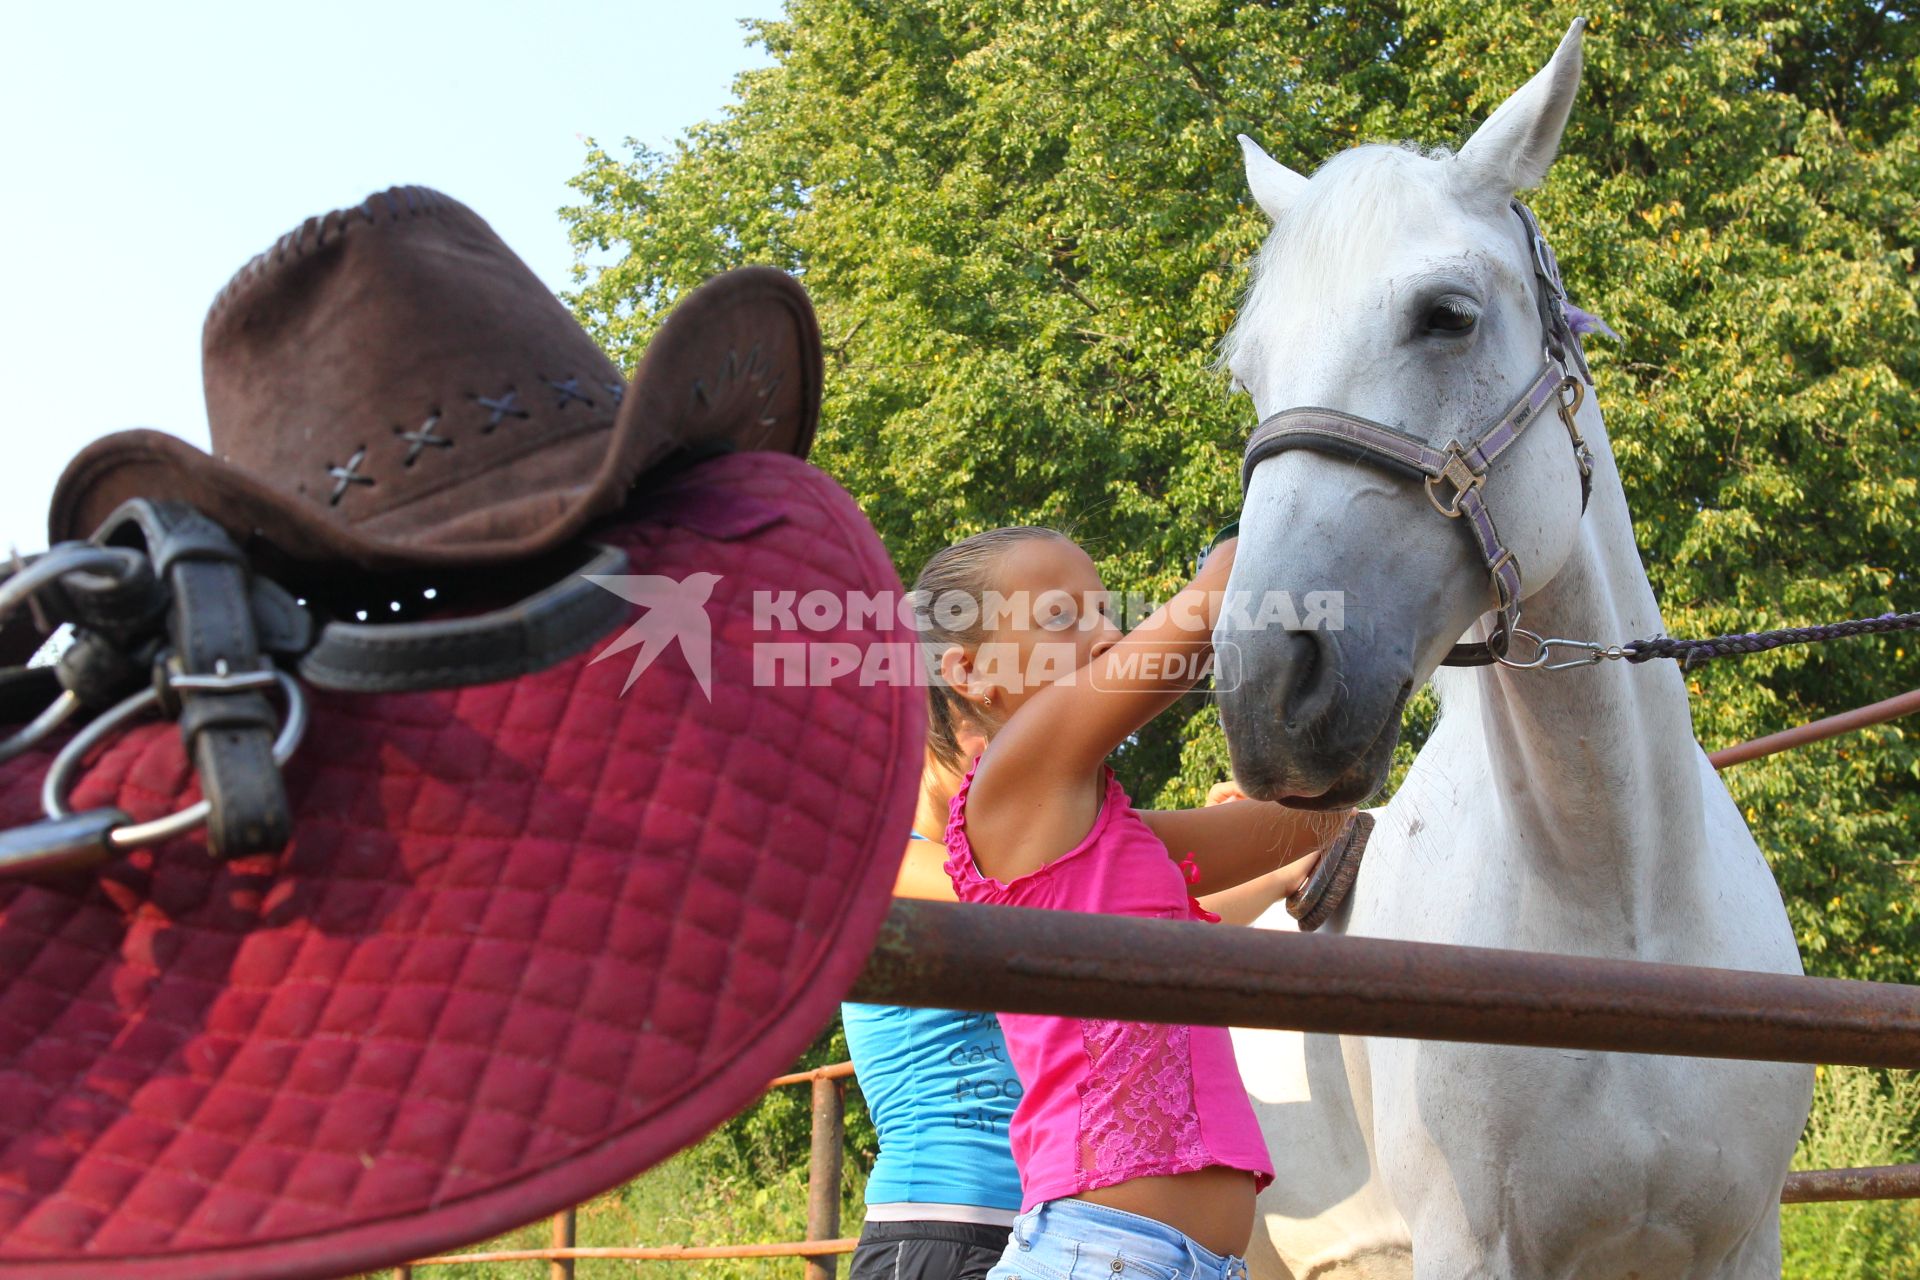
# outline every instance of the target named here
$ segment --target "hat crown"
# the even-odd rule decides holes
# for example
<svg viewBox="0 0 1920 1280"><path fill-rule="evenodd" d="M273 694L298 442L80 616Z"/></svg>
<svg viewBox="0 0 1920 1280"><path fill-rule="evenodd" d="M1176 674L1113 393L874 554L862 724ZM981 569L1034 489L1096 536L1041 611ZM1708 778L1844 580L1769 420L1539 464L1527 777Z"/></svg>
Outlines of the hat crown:
<svg viewBox="0 0 1920 1280"><path fill-rule="evenodd" d="M526 489L514 482L512 465L561 441L611 431L625 380L560 303L478 215L455 199L422 187L396 187L355 206L312 217L243 267L214 300L203 331L203 368L213 452L331 521L389 538L430 537L458 513L433 499L493 474L502 482L488 499L494 524Z"/></svg>
<svg viewBox="0 0 1920 1280"><path fill-rule="evenodd" d="M647 346L638 375L629 384L557 298L473 211L442 193L398 186L353 207L310 218L246 265L215 298L203 331L203 366L213 457L159 431L127 430L91 442L68 463L49 506L50 541L90 536L111 511L130 498L164 498L193 504L243 542L320 571L498 564L549 551L627 505L637 483L677 450L697 457L723 450L768 449L805 456L818 421L823 366L818 326L806 293L788 273L764 266L741 267L716 275L678 300Z"/></svg>

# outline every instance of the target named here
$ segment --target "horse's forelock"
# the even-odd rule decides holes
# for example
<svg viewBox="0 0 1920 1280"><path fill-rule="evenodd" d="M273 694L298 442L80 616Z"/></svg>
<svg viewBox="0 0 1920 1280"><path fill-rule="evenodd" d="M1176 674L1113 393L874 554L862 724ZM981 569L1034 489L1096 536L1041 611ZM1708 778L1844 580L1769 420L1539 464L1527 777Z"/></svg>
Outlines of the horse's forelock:
<svg viewBox="0 0 1920 1280"><path fill-rule="evenodd" d="M1275 226L1250 263L1248 284L1238 315L1222 341L1217 367L1231 367L1241 355L1253 356L1260 334L1270 328L1271 313L1292 293L1332 279L1369 248L1390 239L1438 193L1446 191L1447 171L1432 164L1452 158L1449 148L1423 148L1411 143L1361 145L1335 155L1315 172L1302 197Z"/></svg>

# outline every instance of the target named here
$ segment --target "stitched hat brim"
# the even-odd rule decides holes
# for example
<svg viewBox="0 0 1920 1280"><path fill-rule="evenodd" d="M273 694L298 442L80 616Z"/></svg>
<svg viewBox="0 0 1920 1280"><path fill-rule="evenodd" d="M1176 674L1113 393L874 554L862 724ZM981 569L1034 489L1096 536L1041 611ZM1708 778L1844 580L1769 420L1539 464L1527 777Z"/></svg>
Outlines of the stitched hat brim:
<svg viewBox="0 0 1920 1280"><path fill-rule="evenodd" d="M771 268L749 266L714 278L682 299L650 343L611 429L540 444L516 463L513 499L477 501L478 484L451 485L400 512L410 532L405 538L382 535L383 518L344 524L317 501L301 497L161 431L139 429L115 433L89 444L72 459L57 483L48 516L50 542L87 538L120 504L134 497L187 501L251 545L264 544L286 560L384 571L507 563L551 550L622 507L637 480L676 451L767 450L806 457L818 425L822 377L820 336L809 300L791 276Z"/></svg>

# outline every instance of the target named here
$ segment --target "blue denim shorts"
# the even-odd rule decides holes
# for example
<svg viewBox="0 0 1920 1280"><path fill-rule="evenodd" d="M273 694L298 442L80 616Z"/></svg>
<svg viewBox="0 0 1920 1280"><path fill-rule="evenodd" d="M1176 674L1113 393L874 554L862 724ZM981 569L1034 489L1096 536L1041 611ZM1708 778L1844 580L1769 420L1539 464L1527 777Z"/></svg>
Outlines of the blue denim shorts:
<svg viewBox="0 0 1920 1280"><path fill-rule="evenodd" d="M1017 1216L1005 1252L986 1280L1246 1280L1248 1273L1243 1258L1219 1255L1203 1247L1172 1226L1127 1212L1074 1199L1057 1199Z"/></svg>

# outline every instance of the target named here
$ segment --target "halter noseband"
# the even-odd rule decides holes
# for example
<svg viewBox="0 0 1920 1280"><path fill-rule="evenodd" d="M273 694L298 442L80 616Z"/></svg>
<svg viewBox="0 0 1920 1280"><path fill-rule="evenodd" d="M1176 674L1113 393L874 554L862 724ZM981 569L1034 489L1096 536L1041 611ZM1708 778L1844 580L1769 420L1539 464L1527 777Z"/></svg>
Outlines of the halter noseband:
<svg viewBox="0 0 1920 1280"><path fill-rule="evenodd" d="M1305 406L1286 409L1265 419L1250 436L1241 465L1244 492L1258 463L1288 449L1305 448L1370 464L1423 481L1429 504L1447 518L1462 518L1499 595L1498 624L1488 641L1453 646L1442 665L1482 665L1503 660L1519 624L1522 581L1519 563L1502 542L1482 493L1490 466L1552 404L1556 404L1579 464L1583 515L1590 497L1593 456L1575 424L1575 415L1592 377L1565 311L1566 296L1555 257L1530 211L1516 199L1511 206L1526 232L1537 285L1536 296L1543 337L1543 368L1504 413L1462 442L1455 438L1441 450L1399 428L1332 409Z"/></svg>

